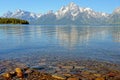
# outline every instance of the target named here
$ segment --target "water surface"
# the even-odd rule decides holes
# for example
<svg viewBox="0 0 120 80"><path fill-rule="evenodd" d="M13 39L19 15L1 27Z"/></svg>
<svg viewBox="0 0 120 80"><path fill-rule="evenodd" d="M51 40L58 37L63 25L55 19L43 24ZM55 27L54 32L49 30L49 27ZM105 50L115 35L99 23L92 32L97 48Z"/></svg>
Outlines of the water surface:
<svg viewBox="0 0 120 80"><path fill-rule="evenodd" d="M71 58L75 59L79 58L90 59L95 59L103 61L118 62L116 63L120 62L120 26L48 26L30 25L0 25L0 59L12 59L26 57L33 57L37 59L37 57L43 56L47 56L51 57L56 56L62 58L60 59L64 58L68 59Z"/></svg>

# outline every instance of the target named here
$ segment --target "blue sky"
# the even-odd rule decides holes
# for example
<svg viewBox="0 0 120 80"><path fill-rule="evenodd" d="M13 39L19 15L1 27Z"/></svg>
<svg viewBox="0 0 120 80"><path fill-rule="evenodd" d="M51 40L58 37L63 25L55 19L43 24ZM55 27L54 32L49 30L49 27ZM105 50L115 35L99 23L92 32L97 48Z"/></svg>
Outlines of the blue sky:
<svg viewBox="0 0 120 80"><path fill-rule="evenodd" d="M64 5L66 5L70 3L71 2L73 2L82 7L89 7L96 11L103 12L112 13L112 12L115 8L120 7L120 0L0 0L0 15L1 15L6 12L9 11L15 11L16 9L20 9L33 12L38 13L44 13L50 10L56 11Z"/></svg>

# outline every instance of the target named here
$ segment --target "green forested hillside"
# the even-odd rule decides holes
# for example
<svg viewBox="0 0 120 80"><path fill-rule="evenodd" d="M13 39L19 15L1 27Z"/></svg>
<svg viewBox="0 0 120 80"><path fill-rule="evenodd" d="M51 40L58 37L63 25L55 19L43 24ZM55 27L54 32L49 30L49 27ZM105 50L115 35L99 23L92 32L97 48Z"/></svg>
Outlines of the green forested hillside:
<svg viewBox="0 0 120 80"><path fill-rule="evenodd" d="M29 24L29 22L25 20L18 19L14 18L0 18L0 24Z"/></svg>

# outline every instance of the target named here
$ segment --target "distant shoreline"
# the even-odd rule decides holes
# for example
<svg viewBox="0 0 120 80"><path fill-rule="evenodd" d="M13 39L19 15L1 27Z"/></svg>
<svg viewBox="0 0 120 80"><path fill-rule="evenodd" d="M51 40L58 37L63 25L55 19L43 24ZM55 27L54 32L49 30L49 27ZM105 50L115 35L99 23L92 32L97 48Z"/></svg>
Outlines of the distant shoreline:
<svg viewBox="0 0 120 80"><path fill-rule="evenodd" d="M14 18L0 18L0 24L29 24L29 22L25 20L18 19Z"/></svg>

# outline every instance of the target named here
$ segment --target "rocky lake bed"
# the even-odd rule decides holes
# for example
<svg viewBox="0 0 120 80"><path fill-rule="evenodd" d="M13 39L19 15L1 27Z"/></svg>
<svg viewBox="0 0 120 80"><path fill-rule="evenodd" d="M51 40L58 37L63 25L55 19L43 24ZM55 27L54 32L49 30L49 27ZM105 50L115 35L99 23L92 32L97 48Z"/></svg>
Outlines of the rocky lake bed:
<svg viewBox="0 0 120 80"><path fill-rule="evenodd" d="M76 60L70 60L68 59L60 60L56 58L52 59L48 58L42 58L38 60L38 59L34 62L33 63L31 58L31 60L26 58L27 59L20 59L2 60L0 62L0 80L120 80L120 64L112 63L105 61L103 62L95 60ZM18 71L16 70L17 68L18 70Z"/></svg>

